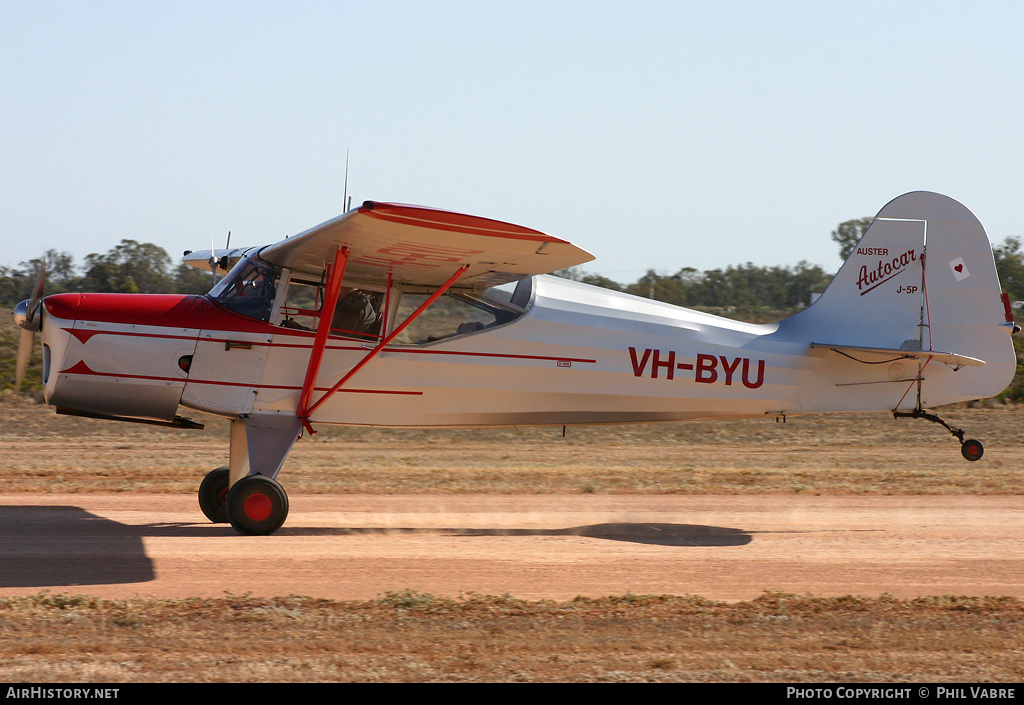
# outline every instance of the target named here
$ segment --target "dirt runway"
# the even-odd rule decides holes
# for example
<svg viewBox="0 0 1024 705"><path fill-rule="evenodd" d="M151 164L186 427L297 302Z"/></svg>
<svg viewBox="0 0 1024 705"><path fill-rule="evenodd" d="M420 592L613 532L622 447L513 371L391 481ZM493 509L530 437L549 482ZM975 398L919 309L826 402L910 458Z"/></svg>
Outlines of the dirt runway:
<svg viewBox="0 0 1024 705"><path fill-rule="evenodd" d="M301 495L291 497L291 512L284 528L271 537L240 537L229 526L206 524L192 495L27 494L0 496L0 596L49 592L114 598L215 596L250 593L261 596L302 595L340 600L377 598L387 592L409 590L451 597L469 593L508 595L533 600L632 594L693 594L724 601L753 599L768 590L823 596L890 594L902 598L942 594L1024 596L1024 501L1018 496L845 496L405 495Z"/></svg>

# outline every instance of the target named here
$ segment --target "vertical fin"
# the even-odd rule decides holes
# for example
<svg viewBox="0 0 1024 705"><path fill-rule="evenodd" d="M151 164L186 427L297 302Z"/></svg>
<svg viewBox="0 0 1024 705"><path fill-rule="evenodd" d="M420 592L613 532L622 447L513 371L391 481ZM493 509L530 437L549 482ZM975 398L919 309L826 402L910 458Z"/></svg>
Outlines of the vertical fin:
<svg viewBox="0 0 1024 705"><path fill-rule="evenodd" d="M923 268L924 261L926 224L923 219L883 217L884 209L871 225L820 298L809 308L784 323L789 327L804 329L812 342L883 348L918 347L922 338Z"/></svg>
<svg viewBox="0 0 1024 705"><path fill-rule="evenodd" d="M779 324L778 339L789 342L897 350L913 349L953 354L934 358L918 355L917 371L902 378L893 370L892 387L902 386L894 396L885 391L889 380L847 370L842 373L849 407L881 410L890 396L889 409L922 408L993 396L1005 389L1015 373L1016 357L1010 335L1014 327L1007 318L991 247L983 226L969 209L951 198L931 192L912 192L894 199L882 209L822 296L809 308ZM952 362L956 356L972 357L984 364L963 366ZM881 364L878 354L870 360L846 363L866 369L868 363ZM826 370L839 370L838 363L830 362Z"/></svg>

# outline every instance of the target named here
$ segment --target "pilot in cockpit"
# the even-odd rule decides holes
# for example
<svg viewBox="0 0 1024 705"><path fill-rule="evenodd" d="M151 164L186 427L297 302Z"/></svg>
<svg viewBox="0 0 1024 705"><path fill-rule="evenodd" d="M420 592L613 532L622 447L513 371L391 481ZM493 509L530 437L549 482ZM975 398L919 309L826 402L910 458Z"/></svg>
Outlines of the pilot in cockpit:
<svg viewBox="0 0 1024 705"><path fill-rule="evenodd" d="M245 266L234 271L211 290L210 295L221 304L233 311L242 315L266 321L270 319L273 303L276 297L277 283L280 273L277 269L257 264L250 261Z"/></svg>
<svg viewBox="0 0 1024 705"><path fill-rule="evenodd" d="M352 288L347 291L343 289L336 306L331 325L331 332L346 335L355 335L359 337L378 337L381 325L383 293Z"/></svg>

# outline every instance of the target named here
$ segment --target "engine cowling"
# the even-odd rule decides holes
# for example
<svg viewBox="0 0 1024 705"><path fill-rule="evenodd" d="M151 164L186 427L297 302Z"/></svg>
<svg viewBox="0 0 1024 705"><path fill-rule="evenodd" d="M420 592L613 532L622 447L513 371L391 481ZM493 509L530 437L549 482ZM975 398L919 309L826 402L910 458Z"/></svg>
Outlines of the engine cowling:
<svg viewBox="0 0 1024 705"><path fill-rule="evenodd" d="M211 303L203 296L147 294L92 294L66 293L47 296L42 303L42 324L44 397L49 404L77 413L165 421L173 421L188 375L188 365L181 363L194 353L198 336Z"/></svg>

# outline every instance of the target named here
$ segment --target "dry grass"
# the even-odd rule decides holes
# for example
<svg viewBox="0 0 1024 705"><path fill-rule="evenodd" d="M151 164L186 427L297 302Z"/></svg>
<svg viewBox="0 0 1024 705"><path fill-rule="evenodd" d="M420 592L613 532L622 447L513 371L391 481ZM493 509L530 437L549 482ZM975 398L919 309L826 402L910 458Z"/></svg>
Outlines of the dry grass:
<svg viewBox="0 0 1024 705"><path fill-rule="evenodd" d="M985 409L952 408L943 415L986 443L985 458L971 464L961 458L957 441L938 425L879 414L791 417L784 424L762 419L625 426L569 427L563 439L561 427L463 430L362 429L322 427L318 435L298 441L280 476L291 493L624 493L747 494L751 493L936 494L1018 494L1024 490L1019 468L1024 466L1024 410L1011 406ZM0 392L0 467L7 492L120 492L193 493L208 470L227 463L227 421L199 415L207 429L188 431L55 415L52 409L10 392Z"/></svg>
<svg viewBox="0 0 1024 705"><path fill-rule="evenodd" d="M372 601L344 603L298 597L256 599L245 596L173 601L106 601L83 597L45 595L0 600L0 679L15 682L375 682L571 681L576 682L1019 682L1024 674L1019 636L1024 625L1024 604L1014 599L940 597L914 600L842 598L827 599L768 593L750 602L724 604L686 596L627 596L556 603L473 595L455 601L404 591Z"/></svg>
<svg viewBox="0 0 1024 705"><path fill-rule="evenodd" d="M182 682L442 681L1019 682L1024 676L1024 606L1018 599L939 596L910 601L769 594L748 603L714 603L695 596L622 596L554 604L472 594L453 601L415 593L392 593L374 601L342 603L295 596L267 599L228 595L220 599L107 601L84 596L46 594L0 599L0 680L11 682ZM569 429L564 439L560 428L456 431L328 430L298 443L281 477L291 491L307 493L469 492L750 493L1020 494L1024 411L1013 408L947 410L948 418L986 442L986 456L976 464L961 459L956 442L937 425L876 415L794 418L785 423L751 421ZM210 418L204 431L183 431L64 417L26 398L0 393L0 465L7 492L138 492L193 493L206 471L227 461L226 423Z"/></svg>

